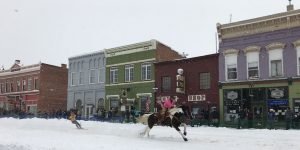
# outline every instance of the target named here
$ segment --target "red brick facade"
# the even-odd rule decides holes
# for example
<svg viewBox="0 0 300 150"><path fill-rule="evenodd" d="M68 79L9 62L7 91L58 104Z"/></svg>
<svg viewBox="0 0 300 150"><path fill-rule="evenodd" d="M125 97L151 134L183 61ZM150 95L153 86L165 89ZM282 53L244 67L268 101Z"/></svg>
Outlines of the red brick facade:
<svg viewBox="0 0 300 150"><path fill-rule="evenodd" d="M218 54L209 55L191 58L172 61L169 61L157 63L155 65L156 70L155 71L155 86L158 88L156 92L156 98L160 98L166 96L176 96L179 98L177 103L184 101L188 102L189 106L192 108L199 108L199 110L207 109L210 107L217 107L217 111L219 107L218 77ZM185 93L177 93L176 91L177 83L176 79L177 71L180 67L184 71L183 75L185 79ZM209 88L206 89L200 88L200 73L208 73L210 79L207 83L209 84ZM163 85L163 78L165 77L170 78L171 83L170 86L170 90L164 90Z"/></svg>
<svg viewBox="0 0 300 150"><path fill-rule="evenodd" d="M67 86L67 71L66 65L62 65L62 67L52 66L44 63L27 66L20 66L19 61L15 61L17 62L8 70L4 70L0 71L0 112L8 112L13 113L17 112L21 110L25 112L30 113L37 114L37 112L45 112L49 113L53 110L56 111L60 109L66 110Z"/></svg>

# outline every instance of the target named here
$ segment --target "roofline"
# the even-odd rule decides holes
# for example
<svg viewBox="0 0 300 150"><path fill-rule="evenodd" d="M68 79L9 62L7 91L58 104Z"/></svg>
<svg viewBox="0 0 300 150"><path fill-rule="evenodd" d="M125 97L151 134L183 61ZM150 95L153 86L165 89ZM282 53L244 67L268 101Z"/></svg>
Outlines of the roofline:
<svg viewBox="0 0 300 150"><path fill-rule="evenodd" d="M271 15L263 16L264 17L259 17L251 19L244 20L231 23L223 24L218 24L220 25L220 29L224 29L240 26L250 24L256 23L260 22L265 21L276 19L277 19L281 18L295 15L300 14L300 9L296 9L298 10L293 10L285 12L275 14Z"/></svg>
<svg viewBox="0 0 300 150"><path fill-rule="evenodd" d="M172 60L157 62L153 63L156 64L160 64L175 63L185 61L195 60L200 59L204 59L206 58L215 56L218 57L219 53L214 53L212 54L211 54L200 56L188 58L184 58Z"/></svg>
<svg viewBox="0 0 300 150"><path fill-rule="evenodd" d="M68 60L79 58L87 57L93 55L98 54L102 54L103 53L104 55L104 50L99 50L97 51L86 53L81 54L69 57Z"/></svg>

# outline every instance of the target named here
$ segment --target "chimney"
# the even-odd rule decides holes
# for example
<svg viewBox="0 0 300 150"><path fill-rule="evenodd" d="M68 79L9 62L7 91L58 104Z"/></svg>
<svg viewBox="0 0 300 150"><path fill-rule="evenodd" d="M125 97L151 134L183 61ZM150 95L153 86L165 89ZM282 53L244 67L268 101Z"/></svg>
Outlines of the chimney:
<svg viewBox="0 0 300 150"><path fill-rule="evenodd" d="M66 69L67 67L67 65L65 64L61 64L61 68L62 68Z"/></svg>
<svg viewBox="0 0 300 150"><path fill-rule="evenodd" d="M20 60L15 60L15 64L19 65L20 64Z"/></svg>
<svg viewBox="0 0 300 150"><path fill-rule="evenodd" d="M290 11L294 10L294 6L291 4L291 0L289 0L289 5L287 5L287 11Z"/></svg>

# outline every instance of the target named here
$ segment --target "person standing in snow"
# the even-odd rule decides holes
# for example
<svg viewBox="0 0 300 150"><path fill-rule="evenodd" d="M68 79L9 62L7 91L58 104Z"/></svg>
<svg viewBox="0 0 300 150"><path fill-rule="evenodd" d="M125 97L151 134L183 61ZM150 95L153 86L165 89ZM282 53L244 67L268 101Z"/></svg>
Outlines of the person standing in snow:
<svg viewBox="0 0 300 150"><path fill-rule="evenodd" d="M76 115L72 110L69 117L69 120L74 124L75 124L78 129L82 129L81 125L77 122L76 117Z"/></svg>

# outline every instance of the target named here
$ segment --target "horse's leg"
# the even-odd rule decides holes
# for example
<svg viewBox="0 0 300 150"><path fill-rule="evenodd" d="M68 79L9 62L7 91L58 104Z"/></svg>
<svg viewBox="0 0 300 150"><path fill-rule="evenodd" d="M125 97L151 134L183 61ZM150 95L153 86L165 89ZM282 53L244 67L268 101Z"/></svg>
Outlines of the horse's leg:
<svg viewBox="0 0 300 150"><path fill-rule="evenodd" d="M188 140L182 132L180 131L179 126L174 126L174 127L182 137L184 140L184 141L188 141Z"/></svg>
<svg viewBox="0 0 300 150"><path fill-rule="evenodd" d="M186 136L187 134L186 130L187 126L184 122L183 124L184 128L184 130L183 134Z"/></svg>
<svg viewBox="0 0 300 150"><path fill-rule="evenodd" d="M148 125L147 125L143 132L140 133L141 136L144 136L146 133L148 127L149 129Z"/></svg>

